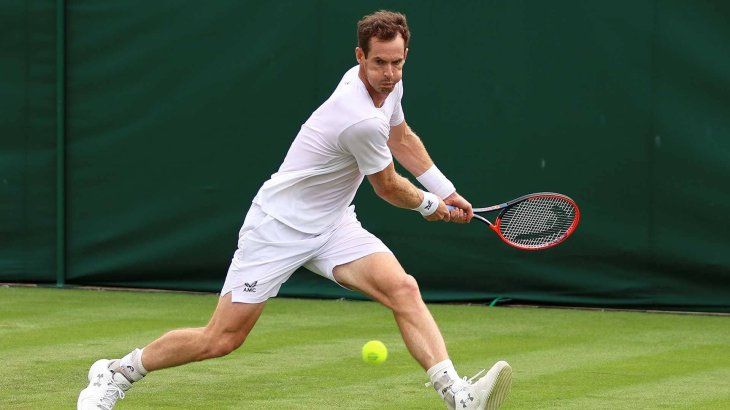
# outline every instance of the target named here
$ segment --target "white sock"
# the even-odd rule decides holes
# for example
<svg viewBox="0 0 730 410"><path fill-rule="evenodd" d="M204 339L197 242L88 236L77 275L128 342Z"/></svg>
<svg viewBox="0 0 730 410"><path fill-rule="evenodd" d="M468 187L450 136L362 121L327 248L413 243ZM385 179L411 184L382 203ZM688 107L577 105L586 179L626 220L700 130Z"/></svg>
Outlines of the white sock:
<svg viewBox="0 0 730 410"><path fill-rule="evenodd" d="M434 388L439 394L443 398L448 391L448 388L457 381L461 380L457 373L451 360L447 359L438 363L426 371Z"/></svg>
<svg viewBox="0 0 730 410"><path fill-rule="evenodd" d="M147 370L143 366L141 360L143 349L135 349L117 362L115 360L115 365L112 369L122 374L131 382L135 382L140 380L147 374Z"/></svg>

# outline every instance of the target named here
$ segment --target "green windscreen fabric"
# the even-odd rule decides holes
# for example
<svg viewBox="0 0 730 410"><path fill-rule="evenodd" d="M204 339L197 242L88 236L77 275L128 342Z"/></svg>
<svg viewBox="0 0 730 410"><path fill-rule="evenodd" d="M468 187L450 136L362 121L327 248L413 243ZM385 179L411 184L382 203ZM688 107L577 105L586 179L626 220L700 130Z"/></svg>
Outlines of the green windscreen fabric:
<svg viewBox="0 0 730 410"><path fill-rule="evenodd" d="M55 280L55 240L56 236L55 173L55 10L53 1L2 1L0 5L0 281L37 282L51 282Z"/></svg>
<svg viewBox="0 0 730 410"><path fill-rule="evenodd" d="M725 3L669 1L566 2L498 1L456 3L433 1L378 2L302 1L270 2L258 1L168 2L68 0L67 65L68 283L217 291L222 285L245 213L259 186L278 168L301 124L330 95L343 73L354 65L355 25L359 17L383 7L407 13L413 36L404 73L404 111L408 122L421 137L436 163L476 207L499 203L530 192L553 191L569 195L579 203L583 218L575 236L545 252L526 252L506 247L482 224L459 225L424 222L417 213L394 208L376 197L366 181L354 201L360 221L392 249L408 273L416 277L427 301L489 301L499 296L516 302L730 311L730 6ZM10 128L2 143L8 175L42 178L13 185L18 192L44 192L50 195L33 204L2 187L9 213L28 212L29 206L45 207L46 213L22 223L3 214L3 232L24 233L25 248L46 254L45 270L20 265L20 242L13 242L0 264L16 265L20 275L34 275L52 268L53 241L29 243L29 223L53 225L53 121L4 103L3 111L48 127L41 156L34 157L23 127ZM282 287L280 295L307 297L360 297L302 269ZM1 79L22 103L24 90L49 80L29 78L7 58L1 67L14 73L14 79ZM12 270L1 269L0 280L17 279ZM36 55L14 42L18 55ZM22 28L17 21L12 31L18 39ZM37 157L38 167L20 164Z"/></svg>
<svg viewBox="0 0 730 410"><path fill-rule="evenodd" d="M315 52L316 40L301 38L304 32L311 34L317 10L314 6L272 3L214 2L199 8L199 3L99 2L73 1L69 10L70 32L69 67L70 189L69 282L191 289L219 290L236 243L238 229L259 184L276 170L300 124L316 104L317 60L307 56Z"/></svg>

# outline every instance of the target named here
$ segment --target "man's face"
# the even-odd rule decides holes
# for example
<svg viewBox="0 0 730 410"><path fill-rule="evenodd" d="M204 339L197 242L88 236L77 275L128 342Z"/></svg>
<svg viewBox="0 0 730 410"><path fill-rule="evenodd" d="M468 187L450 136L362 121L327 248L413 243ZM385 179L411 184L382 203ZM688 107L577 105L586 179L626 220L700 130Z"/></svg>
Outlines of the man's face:
<svg viewBox="0 0 730 410"><path fill-rule="evenodd" d="M370 39L370 49L366 58L360 47L356 49L356 56L366 80L375 91L382 94L387 94L393 91L394 87L402 79L402 70L407 53L403 39L399 33L393 40L386 41L382 41L374 37Z"/></svg>

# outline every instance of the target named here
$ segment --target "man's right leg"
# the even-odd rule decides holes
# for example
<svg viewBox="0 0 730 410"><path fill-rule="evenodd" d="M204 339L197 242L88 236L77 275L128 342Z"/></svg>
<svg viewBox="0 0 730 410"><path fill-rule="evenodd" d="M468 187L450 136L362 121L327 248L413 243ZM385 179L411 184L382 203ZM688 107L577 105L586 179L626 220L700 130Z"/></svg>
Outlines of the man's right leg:
<svg viewBox="0 0 730 410"><path fill-rule="evenodd" d="M145 347L141 359L144 369L152 371L182 365L188 363L223 356L238 348L244 341L258 319L266 302L252 304L246 303L235 303L231 301L231 292L220 298L216 309L207 327L180 329L168 332Z"/></svg>
<svg viewBox="0 0 730 410"><path fill-rule="evenodd" d="M192 362L223 356L233 351L242 344L260 316L265 303L235 303L231 301L232 295L228 293L220 298L216 309L206 327L181 329L170 331L154 341L141 350L136 349L121 359L112 361L103 359L94 363L88 373L89 386L80 393L77 404L78 410L95 409L112 409L117 400L124 397L124 392L130 388L132 383L141 379L150 371L177 366Z"/></svg>
<svg viewBox="0 0 730 410"><path fill-rule="evenodd" d="M322 247L328 236L303 233L285 225L263 212L255 203L249 210L239 234L238 248L234 254L223 287L217 308L207 326L200 328L181 329L168 332L142 349L136 349L118 360L98 360L89 371L89 385L79 396L79 409L113 408L114 404L134 382L141 379L147 372L181 365L192 362L225 355L234 350L242 344L259 317L268 298L276 296L280 287L298 267L306 263L316 251Z"/></svg>

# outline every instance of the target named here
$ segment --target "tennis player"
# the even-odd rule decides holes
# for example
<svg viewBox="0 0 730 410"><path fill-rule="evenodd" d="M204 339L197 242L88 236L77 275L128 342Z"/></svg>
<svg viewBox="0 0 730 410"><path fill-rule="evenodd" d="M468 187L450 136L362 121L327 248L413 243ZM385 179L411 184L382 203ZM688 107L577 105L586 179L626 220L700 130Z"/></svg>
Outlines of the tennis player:
<svg viewBox="0 0 730 410"><path fill-rule="evenodd" d="M433 163L420 139L406 123L401 105L403 94L402 70L408 53L409 31L404 14L387 11L378 11L361 19L358 24L357 65L346 72L333 93L305 122L292 144L279 170L262 186L253 200L239 234L238 247L232 259L216 310L206 327L172 330L141 349L136 349L119 359L95 361L88 372L89 384L78 396L78 409L111 409L132 385L152 371L227 355L242 344L258 319L268 299L277 295L281 286L297 268L302 266L348 289L360 291L391 309L409 352L426 371L432 385L450 409L496 409L505 398L511 385L511 368L505 361L497 362L481 379L461 379L449 357L441 333L422 299L416 280L405 272L390 250L376 237L360 225L351 202L365 176L381 199L397 207L416 211L428 221L469 222L473 214L471 204L457 193L453 185ZM394 171L393 157L414 175L426 191L420 189ZM450 212L446 204L457 207Z"/></svg>

